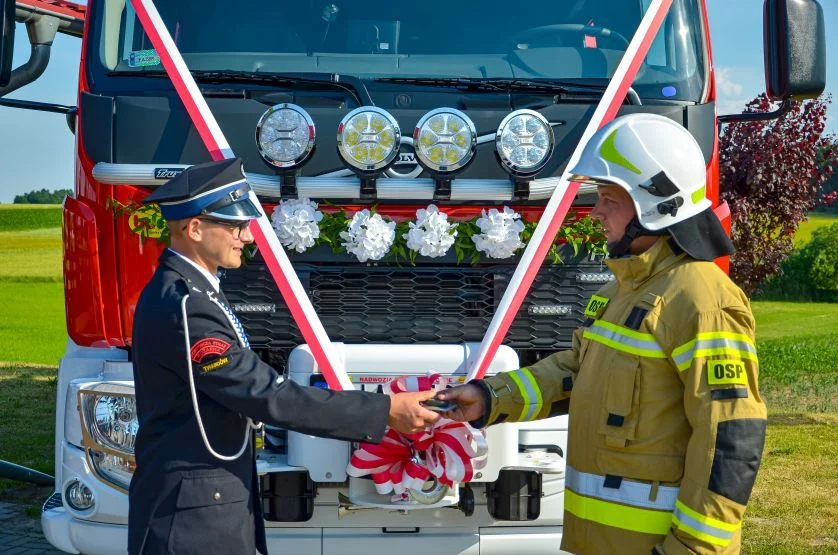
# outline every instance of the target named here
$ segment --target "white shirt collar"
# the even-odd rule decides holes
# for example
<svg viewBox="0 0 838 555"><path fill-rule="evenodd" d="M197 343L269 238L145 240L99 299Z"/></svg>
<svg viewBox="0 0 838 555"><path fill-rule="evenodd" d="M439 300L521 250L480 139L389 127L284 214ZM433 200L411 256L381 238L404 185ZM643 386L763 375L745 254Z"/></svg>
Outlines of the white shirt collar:
<svg viewBox="0 0 838 555"><path fill-rule="evenodd" d="M212 274L205 268L199 265L195 262L189 258L171 248L169 248L170 251L175 254L195 268L205 277L213 287L217 294L220 290L220 281L218 277Z"/></svg>

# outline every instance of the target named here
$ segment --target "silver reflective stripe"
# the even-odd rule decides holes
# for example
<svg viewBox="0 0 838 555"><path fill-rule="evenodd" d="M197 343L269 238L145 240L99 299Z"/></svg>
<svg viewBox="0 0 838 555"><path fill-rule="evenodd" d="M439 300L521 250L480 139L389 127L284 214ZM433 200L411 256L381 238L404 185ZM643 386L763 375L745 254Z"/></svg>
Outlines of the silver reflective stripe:
<svg viewBox="0 0 838 555"><path fill-rule="evenodd" d="M533 376L527 368L521 368L521 369L510 372L510 376L517 385L524 401L524 407L518 421L530 421L534 419L542 409L542 398L540 390Z"/></svg>
<svg viewBox="0 0 838 555"><path fill-rule="evenodd" d="M597 320L583 333L585 337L612 347L618 350L652 358L666 358L666 354L651 334L640 333L608 322Z"/></svg>
<svg viewBox="0 0 838 555"><path fill-rule="evenodd" d="M604 486L605 476L595 474L580 472L568 465L566 472L566 487L578 494L612 502L616 502L641 508L674 511L679 489L678 487L666 486L659 486L655 501L650 501L651 484L630 481L623 478L619 488L608 488Z"/></svg>
<svg viewBox="0 0 838 555"><path fill-rule="evenodd" d="M674 360L679 369L685 364L692 361L697 351L716 349L723 349L731 351L738 351L752 354L755 358L757 353L755 347L751 344L747 342L728 338L716 338L712 339L698 339L688 350L673 357Z"/></svg>
<svg viewBox="0 0 838 555"><path fill-rule="evenodd" d="M728 531L703 523L684 512L678 507L676 507L674 513L674 517L682 524L704 534L715 537L728 543L733 537L735 533L734 531Z"/></svg>

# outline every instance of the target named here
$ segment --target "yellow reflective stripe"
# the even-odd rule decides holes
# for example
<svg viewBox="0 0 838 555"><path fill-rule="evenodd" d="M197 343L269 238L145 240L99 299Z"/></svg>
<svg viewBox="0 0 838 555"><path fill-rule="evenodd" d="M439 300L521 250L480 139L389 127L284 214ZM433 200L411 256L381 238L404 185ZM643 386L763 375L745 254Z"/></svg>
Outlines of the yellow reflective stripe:
<svg viewBox="0 0 838 555"><path fill-rule="evenodd" d="M603 320L598 320L593 324L634 339L656 343L656 339L654 335L641 332Z"/></svg>
<svg viewBox="0 0 838 555"><path fill-rule="evenodd" d="M731 332L704 332L697 334L696 340L715 339L723 338L728 339L732 339L738 341L742 341L752 346L755 346L752 340L748 335Z"/></svg>
<svg viewBox="0 0 838 555"><path fill-rule="evenodd" d="M688 369L696 358L720 355L733 356L758 362L756 348L751 338L746 335L732 332L704 332L697 334L696 338L674 349L672 353L672 358L680 372Z"/></svg>
<svg viewBox="0 0 838 555"><path fill-rule="evenodd" d="M616 350L645 357L663 359L667 356L652 334L644 333L633 330L602 320L597 320L583 331L583 337L610 347Z"/></svg>
<svg viewBox="0 0 838 555"><path fill-rule="evenodd" d="M672 512L638 508L581 496L566 487L564 502L565 510L579 518L608 526L649 534L664 535L669 531L672 520Z"/></svg>
<svg viewBox="0 0 838 555"><path fill-rule="evenodd" d="M699 202L705 198L706 186L702 186L702 187L693 192L691 196L691 199L694 204L698 204Z"/></svg>
<svg viewBox="0 0 838 555"><path fill-rule="evenodd" d="M731 524L696 512L678 500L673 515L672 521L676 528L683 531L696 538L711 544L725 547L731 543L737 530L741 527L741 523Z"/></svg>
<svg viewBox="0 0 838 555"><path fill-rule="evenodd" d="M535 379L527 368L521 368L508 374L516 384L523 398L524 404L520 415L517 421L529 421L535 419L538 415L542 407L543 401L540 389Z"/></svg>
<svg viewBox="0 0 838 555"><path fill-rule="evenodd" d="M681 530L698 539L714 545L718 545L724 547L730 544L731 540L724 540L697 530L683 523L674 515L672 521L677 529Z"/></svg>
<svg viewBox="0 0 838 555"><path fill-rule="evenodd" d="M690 508L679 500L676 500L676 509L681 512L705 525L707 525L728 532L734 532L741 528L742 523L731 524L700 513Z"/></svg>

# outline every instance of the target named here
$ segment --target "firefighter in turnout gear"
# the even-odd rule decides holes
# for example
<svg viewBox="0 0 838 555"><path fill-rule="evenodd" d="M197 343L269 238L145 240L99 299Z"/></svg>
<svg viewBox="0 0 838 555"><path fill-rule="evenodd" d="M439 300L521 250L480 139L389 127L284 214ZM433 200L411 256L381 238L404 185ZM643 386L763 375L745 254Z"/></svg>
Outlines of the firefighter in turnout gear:
<svg viewBox="0 0 838 555"><path fill-rule="evenodd" d="M706 170L701 149L687 130L667 118L646 113L617 118L592 137L573 172L573 180L597 185L599 199L592 213L604 226L610 252L606 263L616 278L590 299L585 312L586 323L574 333L572 349L554 354L530 366L444 391L439 397L456 401L459 407L446 416L481 427L504 422L521 422L570 412L562 549L576 553L605 554L638 554L739 553L743 515L761 462L766 426L766 408L758 390L758 360L754 337L754 320L746 296L712 261L734 251L705 195Z"/></svg>

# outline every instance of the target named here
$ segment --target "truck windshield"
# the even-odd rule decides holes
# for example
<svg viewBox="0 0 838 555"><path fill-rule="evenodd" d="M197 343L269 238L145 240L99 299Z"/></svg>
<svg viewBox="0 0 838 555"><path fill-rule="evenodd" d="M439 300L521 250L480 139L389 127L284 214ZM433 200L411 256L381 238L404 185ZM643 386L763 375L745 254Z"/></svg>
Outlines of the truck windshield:
<svg viewBox="0 0 838 555"><path fill-rule="evenodd" d="M422 2L400 2L372 0L326 3L321 1L245 0L233 2L226 0L169 0L157 3L162 18L191 70L308 74L318 73L352 75L363 79L398 78L542 79L606 83L613 73L651 0L527 0L526 7L503 0L426 0ZM706 68L704 37L698 0L676 0L633 86L642 99L664 99L700 102L704 92ZM163 68L129 3L117 0L99 3L93 40L98 42L99 61L107 72L116 74L158 72Z"/></svg>

